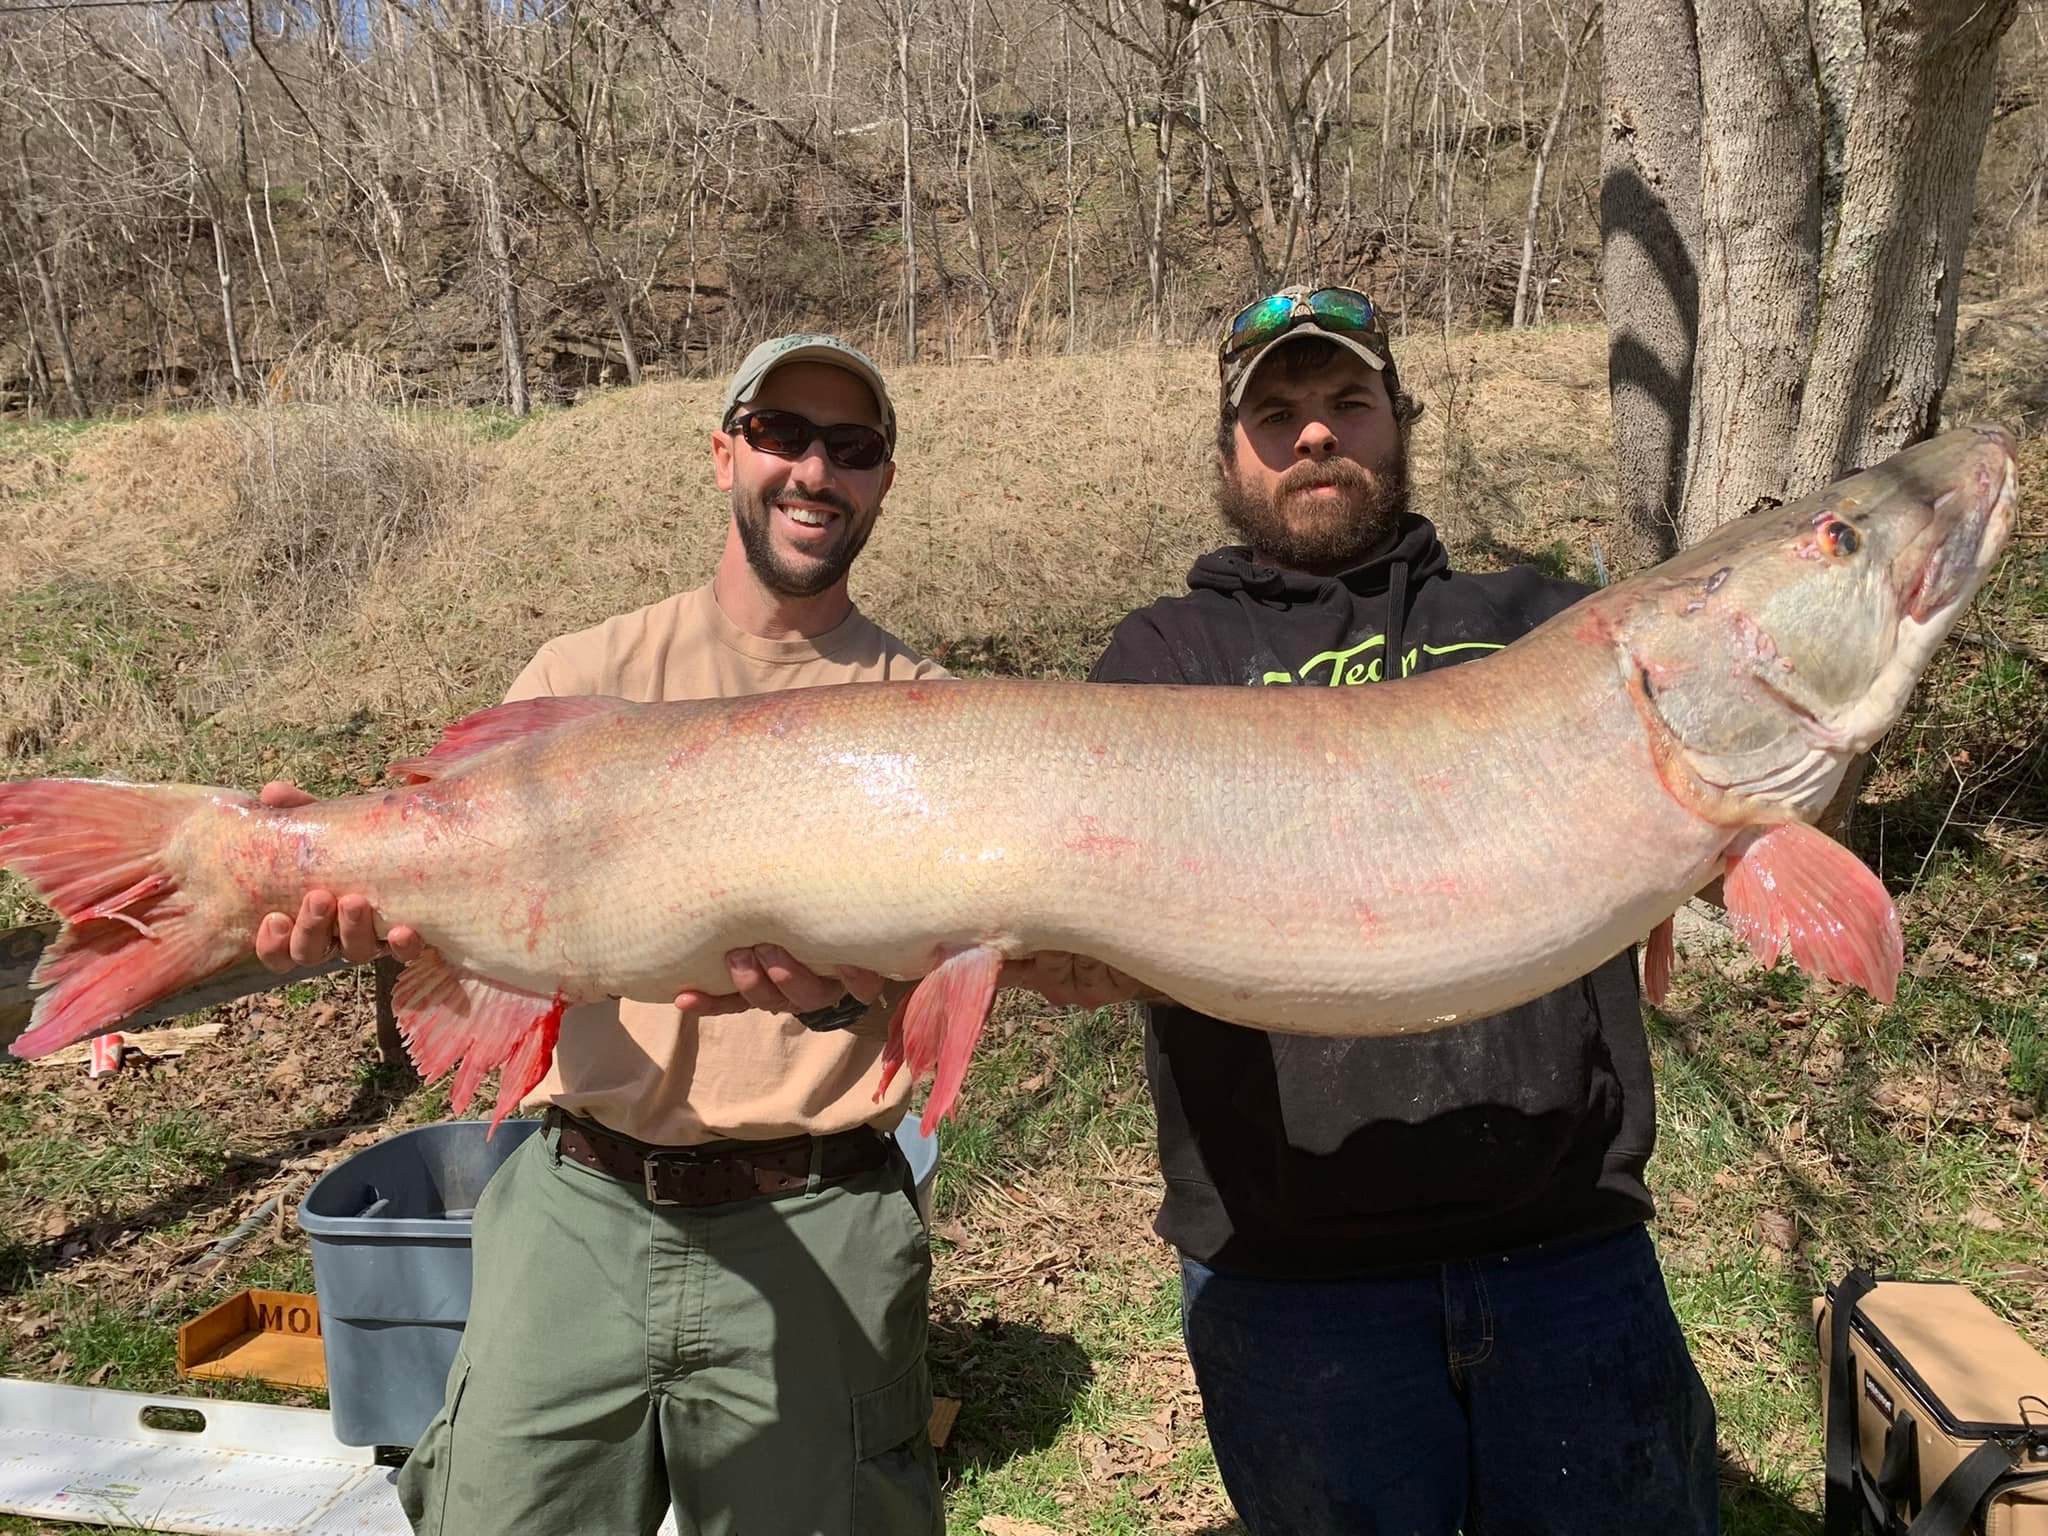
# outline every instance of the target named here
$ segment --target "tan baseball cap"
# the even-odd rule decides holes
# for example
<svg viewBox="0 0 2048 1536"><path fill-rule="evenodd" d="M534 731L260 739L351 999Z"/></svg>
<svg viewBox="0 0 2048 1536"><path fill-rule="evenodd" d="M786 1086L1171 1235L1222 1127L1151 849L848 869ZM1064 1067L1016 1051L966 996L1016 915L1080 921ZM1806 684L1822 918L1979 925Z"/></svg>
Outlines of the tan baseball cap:
<svg viewBox="0 0 2048 1536"><path fill-rule="evenodd" d="M729 381L720 418L721 427L729 424L738 409L754 401L764 380L778 367L798 361L814 361L836 366L856 376L871 389L883 417L883 431L893 452L898 427L892 402L878 366L866 354L839 337L817 333L794 333L769 339L752 348Z"/></svg>

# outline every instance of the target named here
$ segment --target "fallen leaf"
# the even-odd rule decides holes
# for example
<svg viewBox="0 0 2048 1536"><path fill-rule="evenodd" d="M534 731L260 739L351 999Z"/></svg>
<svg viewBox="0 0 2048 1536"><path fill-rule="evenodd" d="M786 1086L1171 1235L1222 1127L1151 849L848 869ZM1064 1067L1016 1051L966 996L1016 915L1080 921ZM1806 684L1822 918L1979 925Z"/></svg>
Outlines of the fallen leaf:
<svg viewBox="0 0 2048 1536"><path fill-rule="evenodd" d="M2003 1232L2006 1227L2006 1222L1994 1213L1980 1206L1972 1206L1966 1212L1963 1219L1966 1224L1978 1230L1992 1233Z"/></svg>
<svg viewBox="0 0 2048 1536"><path fill-rule="evenodd" d="M112 1373L114 1363L110 1361L104 1363L93 1371L87 1378L86 1385L96 1387L104 1383Z"/></svg>
<svg viewBox="0 0 2048 1536"><path fill-rule="evenodd" d="M1060 1536L1059 1532L1038 1523L997 1515L988 1515L979 1520L977 1528L988 1536Z"/></svg>
<svg viewBox="0 0 2048 1536"><path fill-rule="evenodd" d="M287 1056L271 1069L266 1078L267 1086L282 1093L290 1093L303 1086L306 1078L306 1070L303 1058L295 1052Z"/></svg>
<svg viewBox="0 0 2048 1536"><path fill-rule="evenodd" d="M1789 1253L1798 1246L1798 1225L1795 1217L1785 1212L1768 1209L1759 1213L1756 1222L1757 1231L1765 1244L1780 1253Z"/></svg>
<svg viewBox="0 0 2048 1536"><path fill-rule="evenodd" d="M44 1219L41 1229L43 1236L47 1239L57 1239L65 1235L70 1229L71 1224L68 1217L62 1213L52 1213Z"/></svg>
<svg viewBox="0 0 2048 1536"><path fill-rule="evenodd" d="M1041 1072L1032 1075L1021 1081L1018 1085L1018 1092L1026 1094L1032 1094L1041 1091L1046 1085L1048 1079L1046 1074Z"/></svg>

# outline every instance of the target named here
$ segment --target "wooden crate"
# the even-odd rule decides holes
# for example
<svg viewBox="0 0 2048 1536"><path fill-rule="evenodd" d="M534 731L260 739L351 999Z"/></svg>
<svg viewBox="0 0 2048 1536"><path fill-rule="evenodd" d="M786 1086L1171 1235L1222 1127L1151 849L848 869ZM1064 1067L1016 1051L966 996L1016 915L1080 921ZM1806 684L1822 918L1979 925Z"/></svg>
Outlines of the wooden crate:
<svg viewBox="0 0 2048 1536"><path fill-rule="evenodd" d="M256 1380L283 1387L325 1389L327 1380L318 1309L314 1295L253 1289L239 1292L203 1314L181 1325L177 1344L177 1366L180 1376Z"/></svg>

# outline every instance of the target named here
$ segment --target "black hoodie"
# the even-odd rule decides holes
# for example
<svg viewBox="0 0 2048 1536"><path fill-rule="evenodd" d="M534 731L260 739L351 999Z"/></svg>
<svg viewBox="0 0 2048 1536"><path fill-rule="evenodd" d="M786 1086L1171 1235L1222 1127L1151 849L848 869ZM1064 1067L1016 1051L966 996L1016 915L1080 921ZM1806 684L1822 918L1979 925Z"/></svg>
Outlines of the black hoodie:
<svg viewBox="0 0 2048 1536"><path fill-rule="evenodd" d="M1219 1268L1277 1276L1323 1277L1492 1254L1558 1237L1610 1230L1648 1219L1652 1205L1642 1176L1654 1137L1652 1086L1632 951L1578 981L1495 1017L1412 1036L1348 1039L1265 1033L1168 1005L1150 1009L1146 1046L1167 1193L1155 1229L1183 1252ZM1256 562L1245 548L1222 548L1194 564L1185 596L1163 598L1123 620L1091 675L1102 682L1341 686L1457 664L1502 648L1589 590L1524 567L1490 574L1454 573L1430 522L1408 515L1392 548L1335 577L1308 577Z"/></svg>

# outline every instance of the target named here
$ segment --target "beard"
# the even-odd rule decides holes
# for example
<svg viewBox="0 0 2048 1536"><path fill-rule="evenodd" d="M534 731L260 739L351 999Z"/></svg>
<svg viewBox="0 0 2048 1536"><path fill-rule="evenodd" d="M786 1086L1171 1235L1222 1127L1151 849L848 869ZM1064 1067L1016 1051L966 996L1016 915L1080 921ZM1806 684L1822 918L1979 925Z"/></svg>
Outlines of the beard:
<svg viewBox="0 0 2048 1536"><path fill-rule="evenodd" d="M832 490L790 486L771 497L736 488L733 497L733 515L749 565L765 588L783 597L808 598L822 593L844 578L872 532L873 518L862 519L850 500ZM819 554L791 554L776 547L771 526L774 509L785 500L812 502L830 507L837 513L836 539Z"/></svg>
<svg viewBox="0 0 2048 1536"><path fill-rule="evenodd" d="M1376 471L1343 457L1297 463L1281 476L1269 498L1245 487L1231 464L1222 467L1218 503L1221 515L1260 559L1312 575L1332 575L1360 562L1392 539L1410 498L1405 443ZM1301 493L1321 486L1334 486L1340 494L1332 505Z"/></svg>

